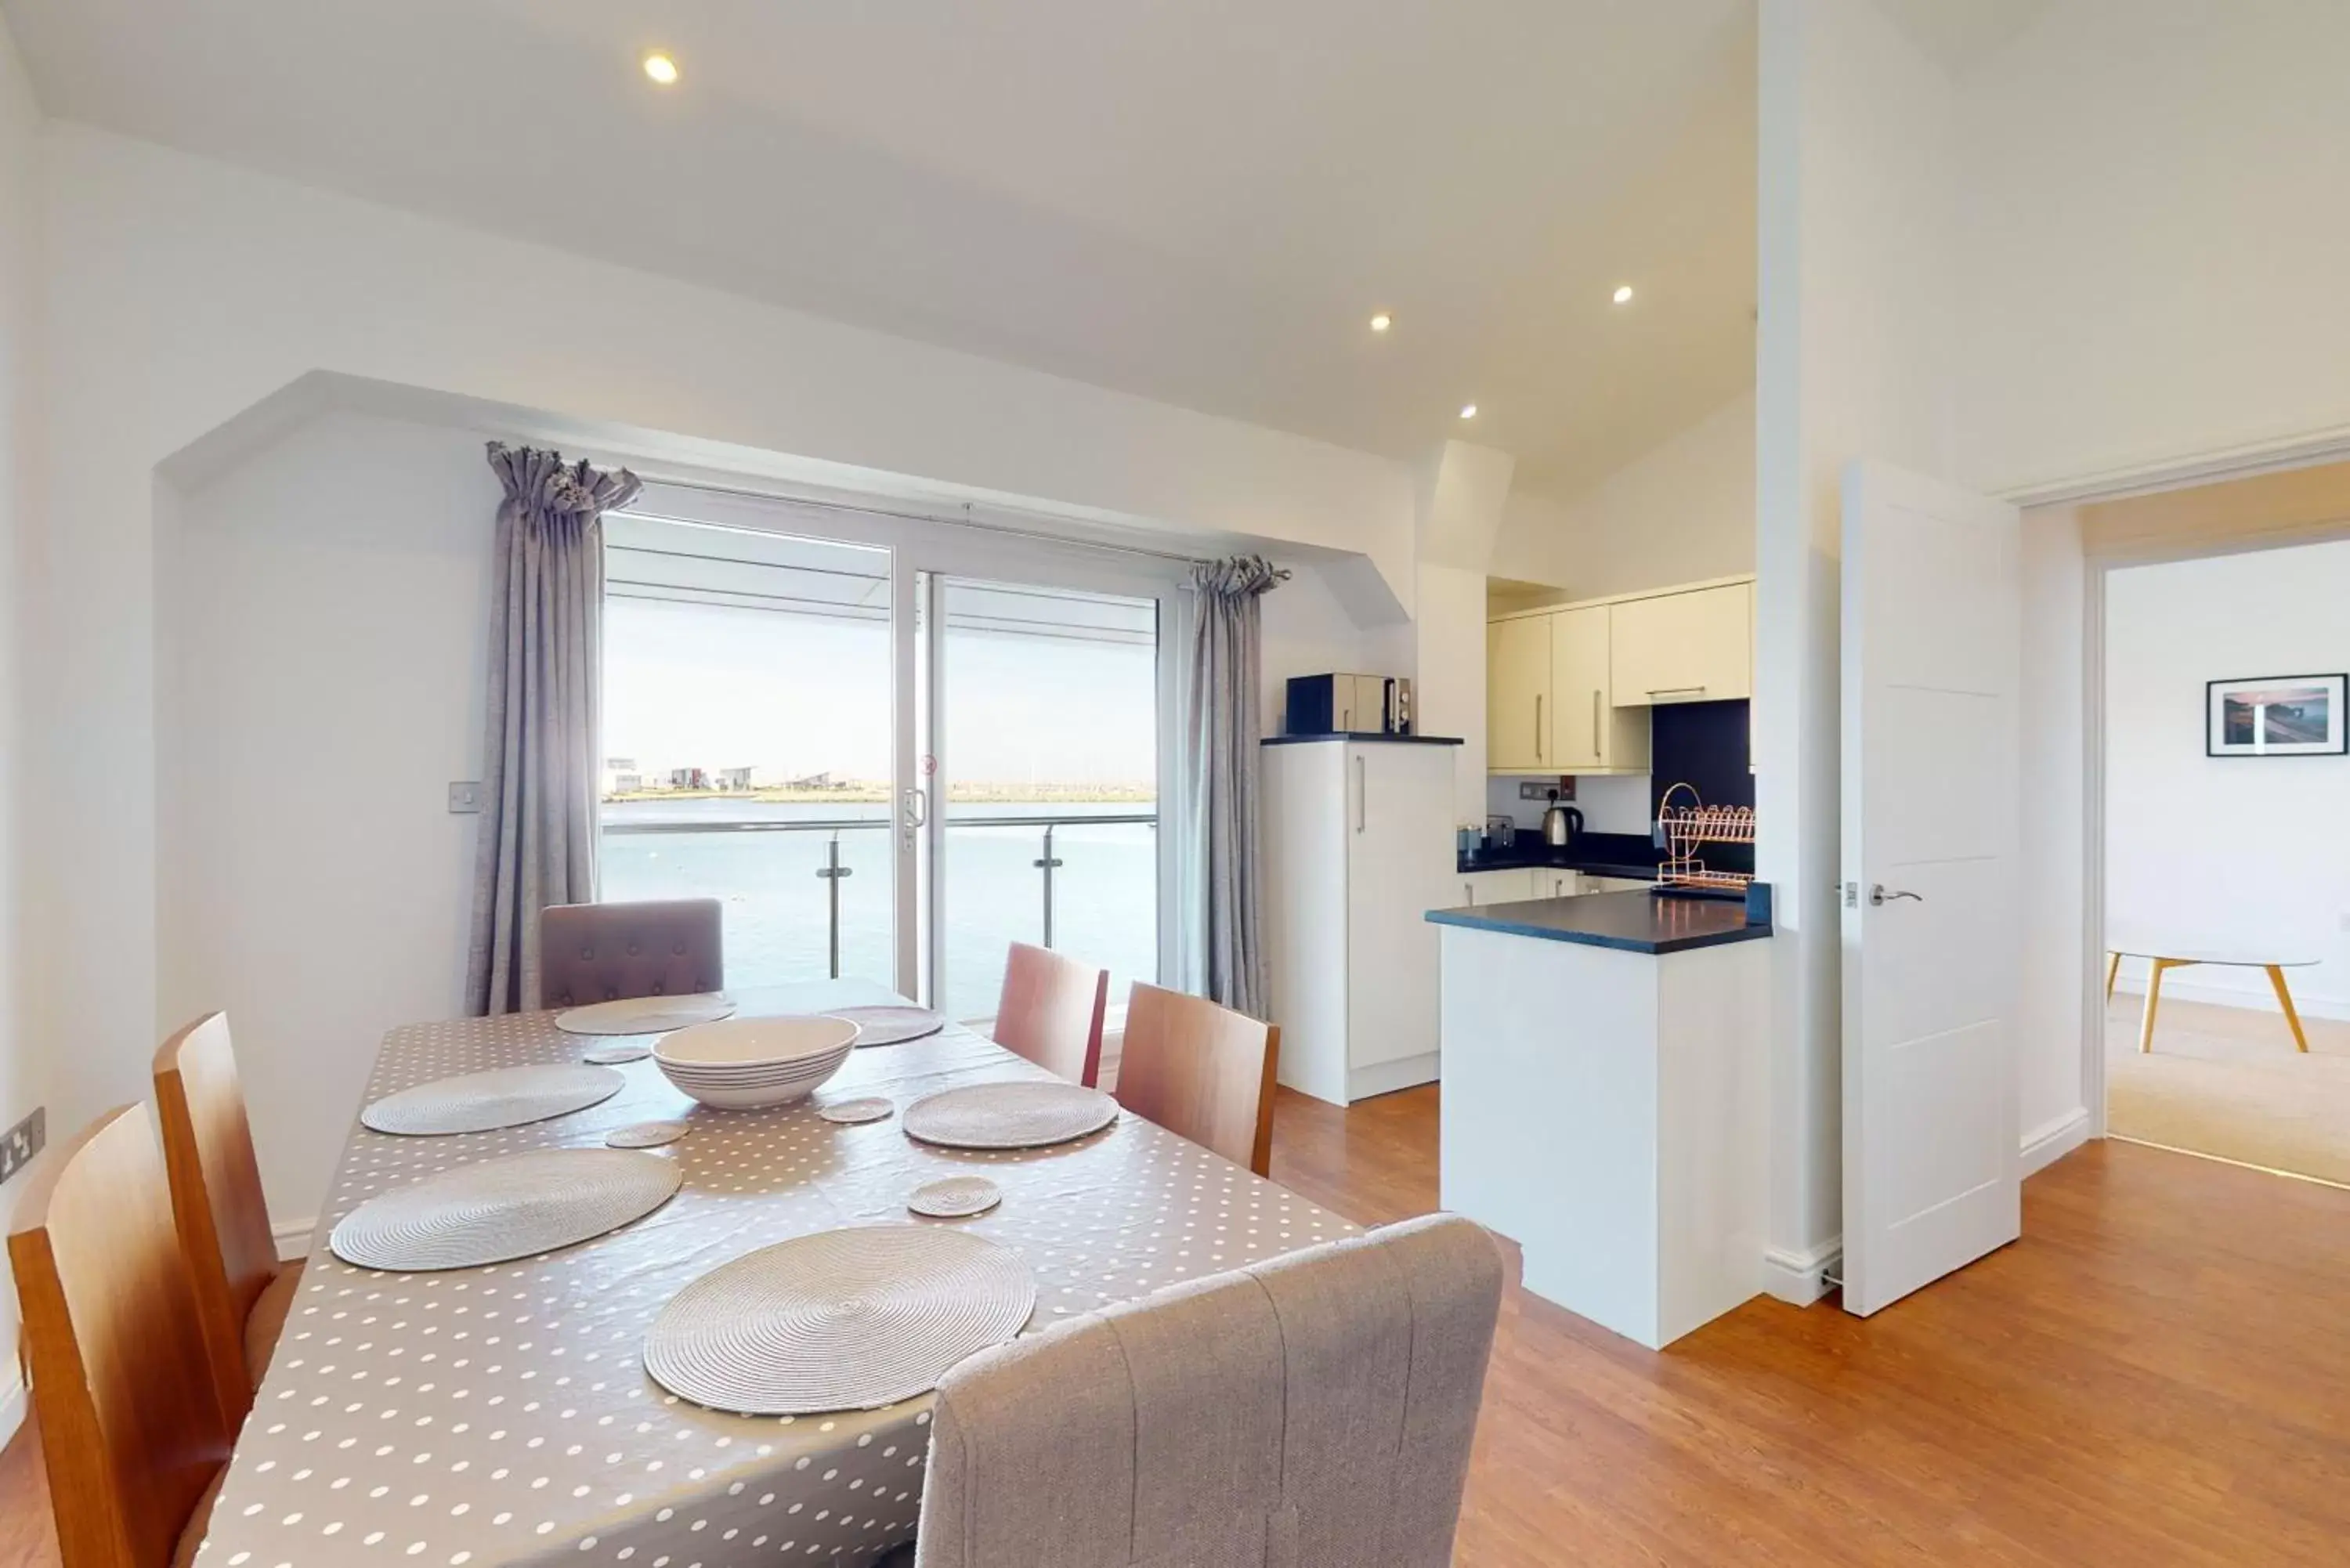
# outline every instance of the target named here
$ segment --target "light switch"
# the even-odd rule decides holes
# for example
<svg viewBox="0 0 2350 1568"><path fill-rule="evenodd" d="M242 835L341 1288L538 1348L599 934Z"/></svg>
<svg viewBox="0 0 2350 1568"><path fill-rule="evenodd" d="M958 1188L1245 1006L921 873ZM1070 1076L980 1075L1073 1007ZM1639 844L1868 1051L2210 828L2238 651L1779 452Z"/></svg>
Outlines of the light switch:
<svg viewBox="0 0 2350 1568"><path fill-rule="evenodd" d="M477 814L483 809L481 784L477 781L452 782L448 787L448 812L452 814Z"/></svg>

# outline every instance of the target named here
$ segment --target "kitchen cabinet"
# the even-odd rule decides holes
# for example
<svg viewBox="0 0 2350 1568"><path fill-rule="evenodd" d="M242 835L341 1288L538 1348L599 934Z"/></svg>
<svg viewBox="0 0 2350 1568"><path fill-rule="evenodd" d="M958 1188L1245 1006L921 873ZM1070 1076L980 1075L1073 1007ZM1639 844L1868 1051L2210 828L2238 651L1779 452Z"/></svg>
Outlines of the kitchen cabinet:
<svg viewBox="0 0 2350 1568"><path fill-rule="evenodd" d="M1559 611L1548 616L1550 646L1548 770L1575 774L1646 772L1649 762L1649 727L1645 711L1617 708L1611 697L1611 607L1597 606Z"/></svg>
<svg viewBox="0 0 2350 1568"><path fill-rule="evenodd" d="M1537 773L1550 771L1551 742L1552 617L1535 616L1491 622L1488 630L1488 771Z"/></svg>
<svg viewBox="0 0 2350 1568"><path fill-rule="evenodd" d="M1434 1080L1438 1077L1437 928L1425 920L1427 911L1459 904L1453 784L1456 742L1422 738L1281 738L1266 742L1263 753L1263 926L1268 960L1269 1016L1283 1031L1279 1082L1334 1105Z"/></svg>
<svg viewBox="0 0 2350 1568"><path fill-rule="evenodd" d="M1461 906L1474 907L1524 900L1552 896L1535 868L1520 867L1465 873L1458 878L1461 890Z"/></svg>
<svg viewBox="0 0 2350 1568"><path fill-rule="evenodd" d="M1655 885L1651 880L1603 877L1586 874L1584 877L1584 891L1590 893L1603 893L1648 890Z"/></svg>
<svg viewBox="0 0 2350 1568"><path fill-rule="evenodd" d="M1611 701L1617 707L1649 706L1670 702L1742 700L1752 696L1752 585L1742 583L1621 601L1609 605L1611 657Z"/></svg>

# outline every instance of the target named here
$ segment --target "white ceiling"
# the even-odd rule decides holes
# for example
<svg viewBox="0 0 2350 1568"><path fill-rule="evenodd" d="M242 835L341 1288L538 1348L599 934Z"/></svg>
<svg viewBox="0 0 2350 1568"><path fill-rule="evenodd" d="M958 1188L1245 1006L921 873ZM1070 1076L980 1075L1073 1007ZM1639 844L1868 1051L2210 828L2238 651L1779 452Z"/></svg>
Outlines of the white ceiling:
<svg viewBox="0 0 2350 1568"><path fill-rule="evenodd" d="M1919 46L1950 70L1963 71L1993 54L2054 6L2054 0L1876 0L1881 9L1907 31Z"/></svg>
<svg viewBox="0 0 2350 1568"><path fill-rule="evenodd" d="M1563 494L1637 455L1751 384L1754 259L1752 0L708 0L691 7L599 0L0 0L48 111L477 225L1163 400L1409 459L1458 434L1515 452L1523 484ZM685 79L662 92L636 66L650 46L673 51ZM1388 338L1365 330L1375 306L1398 315ZM1618 280L1640 290L1627 310L1607 300Z"/></svg>

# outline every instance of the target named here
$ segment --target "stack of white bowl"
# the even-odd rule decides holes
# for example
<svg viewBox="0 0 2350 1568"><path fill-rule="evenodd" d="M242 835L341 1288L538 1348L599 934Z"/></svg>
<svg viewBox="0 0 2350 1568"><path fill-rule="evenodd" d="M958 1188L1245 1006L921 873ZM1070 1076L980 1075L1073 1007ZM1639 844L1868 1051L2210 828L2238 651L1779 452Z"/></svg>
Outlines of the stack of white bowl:
<svg viewBox="0 0 2350 1568"><path fill-rule="evenodd" d="M833 1075L851 1054L860 1029L854 1021L826 1015L730 1019L691 1026L663 1036L652 1051L660 1072L680 1090L702 1104L720 1108L744 1109L783 1105L803 1099Z"/></svg>

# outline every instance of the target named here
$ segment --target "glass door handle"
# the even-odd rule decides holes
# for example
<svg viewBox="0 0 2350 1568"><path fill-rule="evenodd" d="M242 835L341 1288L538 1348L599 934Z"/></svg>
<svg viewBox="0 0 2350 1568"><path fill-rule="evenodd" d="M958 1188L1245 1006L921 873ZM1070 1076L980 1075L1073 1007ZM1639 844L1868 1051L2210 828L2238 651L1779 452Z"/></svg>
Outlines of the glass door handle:
<svg viewBox="0 0 2350 1568"><path fill-rule="evenodd" d="M903 809L906 826L920 828L927 825L927 792L922 786L913 786L905 791Z"/></svg>

